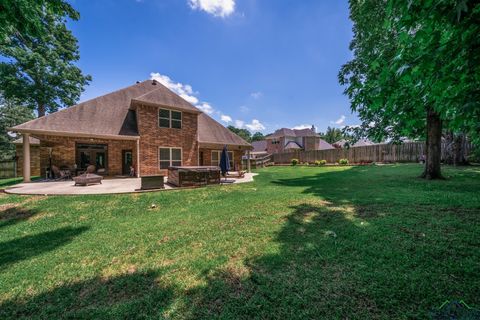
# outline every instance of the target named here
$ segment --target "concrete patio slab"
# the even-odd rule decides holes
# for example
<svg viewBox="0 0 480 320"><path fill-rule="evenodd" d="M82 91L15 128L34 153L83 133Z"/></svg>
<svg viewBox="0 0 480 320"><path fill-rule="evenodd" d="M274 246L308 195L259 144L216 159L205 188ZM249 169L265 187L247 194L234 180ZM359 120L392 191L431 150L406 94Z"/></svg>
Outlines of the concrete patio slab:
<svg viewBox="0 0 480 320"><path fill-rule="evenodd" d="M80 195L103 194L115 194L141 192L147 192L143 190L140 190L141 182L140 178L118 178L116 179L103 179L102 184L98 184L86 186L74 186L74 181L38 182L21 183L10 187L4 190L7 193L13 194L34 195ZM246 173L244 178L233 178L221 179L221 184L234 184L252 182L254 177L258 173ZM168 180L164 189L153 190L155 191L170 190L174 189L179 190L183 189L168 185Z"/></svg>

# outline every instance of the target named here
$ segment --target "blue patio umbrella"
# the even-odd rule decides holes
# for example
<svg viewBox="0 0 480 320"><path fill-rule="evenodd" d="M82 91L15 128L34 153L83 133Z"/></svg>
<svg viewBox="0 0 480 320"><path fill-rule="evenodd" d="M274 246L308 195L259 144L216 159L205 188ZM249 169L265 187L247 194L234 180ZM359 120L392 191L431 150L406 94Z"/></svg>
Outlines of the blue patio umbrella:
<svg viewBox="0 0 480 320"><path fill-rule="evenodd" d="M220 162L219 166L220 165L221 172L223 176L227 176L226 175L230 169L228 153L227 147L225 145L224 147L221 154Z"/></svg>

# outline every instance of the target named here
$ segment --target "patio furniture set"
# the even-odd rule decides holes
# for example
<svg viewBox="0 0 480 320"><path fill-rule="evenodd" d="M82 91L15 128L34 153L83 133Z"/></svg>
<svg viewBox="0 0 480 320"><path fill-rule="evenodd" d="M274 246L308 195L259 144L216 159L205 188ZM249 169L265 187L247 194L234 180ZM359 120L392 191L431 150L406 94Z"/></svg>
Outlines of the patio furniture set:
<svg viewBox="0 0 480 320"><path fill-rule="evenodd" d="M74 180L75 184L73 185L78 186L76 185L87 186L93 184L101 184L103 177L99 175L95 174L97 168L93 165L89 165L84 172L75 170L76 175L73 177L71 172L68 168L64 168L60 169L56 166L53 165L51 168L55 181L66 180Z"/></svg>

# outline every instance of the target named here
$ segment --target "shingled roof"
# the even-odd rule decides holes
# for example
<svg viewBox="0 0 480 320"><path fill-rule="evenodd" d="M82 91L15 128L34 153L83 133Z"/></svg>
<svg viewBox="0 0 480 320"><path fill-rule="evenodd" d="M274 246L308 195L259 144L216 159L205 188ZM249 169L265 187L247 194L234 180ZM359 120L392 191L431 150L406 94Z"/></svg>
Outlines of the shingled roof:
<svg viewBox="0 0 480 320"><path fill-rule="evenodd" d="M225 145L251 146L247 142L170 90L155 80L147 80L133 85L87 101L31 121L13 127L11 131L28 132L35 134L51 134L77 136L99 136L107 138L128 139L138 139L138 132L136 124L135 108L137 104L151 104L164 106L188 112L198 113L198 136L199 142Z"/></svg>
<svg viewBox="0 0 480 320"><path fill-rule="evenodd" d="M251 146L250 144L216 121L204 113L200 113L198 117L198 141L201 143L222 144L244 146Z"/></svg>
<svg viewBox="0 0 480 320"><path fill-rule="evenodd" d="M277 130L272 134L267 136L266 138L268 139L275 138L279 138L284 136L295 137L316 136L318 135L313 130L309 128L303 129L296 129L282 128Z"/></svg>

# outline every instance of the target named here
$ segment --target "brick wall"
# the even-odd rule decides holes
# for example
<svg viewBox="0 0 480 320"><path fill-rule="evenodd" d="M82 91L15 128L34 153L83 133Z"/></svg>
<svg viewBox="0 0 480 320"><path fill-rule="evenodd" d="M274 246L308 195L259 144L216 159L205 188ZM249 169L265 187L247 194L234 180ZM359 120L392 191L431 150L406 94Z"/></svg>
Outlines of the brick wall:
<svg viewBox="0 0 480 320"><path fill-rule="evenodd" d="M268 139L267 142L267 152L270 154L282 152L284 151L285 143L286 140L285 137L282 137L274 139L280 143L272 144L273 139Z"/></svg>
<svg viewBox="0 0 480 320"><path fill-rule="evenodd" d="M49 152L48 148L52 147L52 164L58 167L65 166L72 168L76 162L76 143L89 144L106 144L108 147L107 155L108 175L113 176L122 174L122 150L132 150L133 156L133 162L136 168L137 159L136 146L136 141L126 140L108 140L100 139L80 138L53 136L41 135L43 136L35 136L40 139L39 155L40 169L41 176L45 176L45 172L49 165Z"/></svg>
<svg viewBox="0 0 480 320"><path fill-rule="evenodd" d="M137 107L137 115L138 129L140 136L140 175L167 174L167 170L161 170L159 167L159 147L173 147L182 148L182 165L187 166L194 166L198 165L198 144L197 140L198 116L194 113L182 112L182 129L168 128L160 128L158 122L158 107L141 105Z"/></svg>
<svg viewBox="0 0 480 320"><path fill-rule="evenodd" d="M308 137L303 137L303 141L304 149L305 151L314 150L318 150L319 146L320 139L319 137L311 136L306 136Z"/></svg>
<svg viewBox="0 0 480 320"><path fill-rule="evenodd" d="M32 145L31 143L30 148L30 158L31 176L40 176L40 147L37 145ZM17 162L16 167L17 165L17 176L23 176L23 145L19 144L21 145L16 145L16 150Z"/></svg>
<svg viewBox="0 0 480 320"><path fill-rule="evenodd" d="M201 165L208 166L212 165L211 158L212 150L221 151L223 150L221 149L200 148L198 152L203 152L203 164L199 164ZM231 168L232 171L235 170L241 169L241 165L242 157L245 152L246 151L238 150L233 150L234 153L234 164L235 168Z"/></svg>

